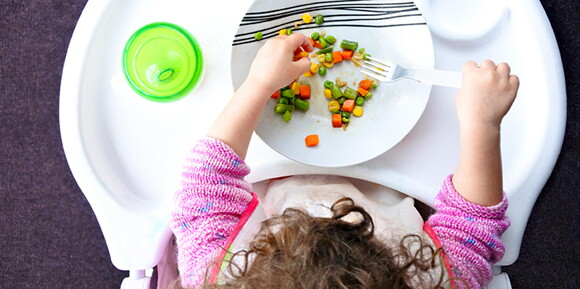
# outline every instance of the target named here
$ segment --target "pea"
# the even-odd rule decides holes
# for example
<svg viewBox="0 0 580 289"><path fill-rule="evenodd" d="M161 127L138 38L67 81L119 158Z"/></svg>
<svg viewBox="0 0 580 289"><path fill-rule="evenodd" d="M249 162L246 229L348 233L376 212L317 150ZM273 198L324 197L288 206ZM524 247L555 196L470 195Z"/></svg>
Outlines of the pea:
<svg viewBox="0 0 580 289"><path fill-rule="evenodd" d="M321 77L322 76L326 75L327 71L327 68L324 66L320 66L318 69L318 73Z"/></svg>
<svg viewBox="0 0 580 289"><path fill-rule="evenodd" d="M280 99L279 97L278 103L283 104L287 104L289 103L287 98L283 97L281 97Z"/></svg>
<svg viewBox="0 0 580 289"><path fill-rule="evenodd" d="M324 87L329 89L334 86L334 83L332 81L328 80L327 79L324 83Z"/></svg>
<svg viewBox="0 0 580 289"><path fill-rule="evenodd" d="M318 14L315 18L315 23L318 25L322 25L324 22L324 16L319 14L319 16Z"/></svg>
<svg viewBox="0 0 580 289"><path fill-rule="evenodd" d="M364 104L365 100L363 97L357 97L355 101L356 105L361 106Z"/></svg>
<svg viewBox="0 0 580 289"><path fill-rule="evenodd" d="M358 53L363 54L365 53L365 48L360 48L358 51Z"/></svg>
<svg viewBox="0 0 580 289"><path fill-rule="evenodd" d="M369 100L372 96L372 92L370 91L365 95L364 99L367 100Z"/></svg>
<svg viewBox="0 0 580 289"><path fill-rule="evenodd" d="M325 56L325 61L327 62L331 62L333 61L333 57L332 53L326 53Z"/></svg>
<svg viewBox="0 0 580 289"><path fill-rule="evenodd" d="M340 104L342 105L346 100L346 98L344 97L340 97L337 99L339 103Z"/></svg>
<svg viewBox="0 0 580 289"><path fill-rule="evenodd" d="M257 40L261 40L263 37L263 33L261 32L257 32L254 34L254 38Z"/></svg>
<svg viewBox="0 0 580 289"><path fill-rule="evenodd" d="M291 35L293 32L293 30L289 28L287 30L286 28L286 33L287 35Z"/></svg>
<svg viewBox="0 0 580 289"><path fill-rule="evenodd" d="M311 38L314 40L318 40L320 37L320 33L318 32L314 32L311 34Z"/></svg>
<svg viewBox="0 0 580 289"><path fill-rule="evenodd" d="M329 44L328 44L324 38L319 38L319 43L322 49L327 48Z"/></svg>
<svg viewBox="0 0 580 289"><path fill-rule="evenodd" d="M350 115L350 113L346 111L342 111L341 114L343 118L350 118L351 113Z"/></svg>
<svg viewBox="0 0 580 289"><path fill-rule="evenodd" d="M334 44L336 42L336 38L334 36L330 35L329 35L325 37L325 41L330 44Z"/></svg>
<svg viewBox="0 0 580 289"><path fill-rule="evenodd" d="M368 60L369 57L372 57L372 55L368 54L364 53L366 54L363 54L363 58L364 60Z"/></svg>
<svg viewBox="0 0 580 289"><path fill-rule="evenodd" d="M349 118L342 117L342 121L343 123L347 123L351 121L350 120Z"/></svg>

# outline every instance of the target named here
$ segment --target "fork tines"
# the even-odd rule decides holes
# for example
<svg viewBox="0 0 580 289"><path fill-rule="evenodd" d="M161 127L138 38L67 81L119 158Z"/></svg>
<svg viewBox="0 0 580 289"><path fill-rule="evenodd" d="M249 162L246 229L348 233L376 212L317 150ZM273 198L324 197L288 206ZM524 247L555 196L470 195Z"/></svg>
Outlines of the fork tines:
<svg viewBox="0 0 580 289"><path fill-rule="evenodd" d="M366 75L381 80L381 78L388 78L389 74L393 67L392 63L382 60L371 57L368 57L366 61L365 59L362 67L361 72Z"/></svg>

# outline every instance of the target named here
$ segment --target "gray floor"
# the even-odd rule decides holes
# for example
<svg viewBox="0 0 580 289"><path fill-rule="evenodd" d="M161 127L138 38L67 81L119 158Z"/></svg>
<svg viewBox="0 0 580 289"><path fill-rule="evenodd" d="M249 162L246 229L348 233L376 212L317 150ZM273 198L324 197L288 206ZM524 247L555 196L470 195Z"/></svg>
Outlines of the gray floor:
<svg viewBox="0 0 580 289"><path fill-rule="evenodd" d="M0 94L0 197L0 288L118 288L126 273L112 267L100 229L91 209L75 182L67 165L61 144L58 119L59 90L62 67L71 35L86 1L76 0L34 0L28 1L0 0ZM531 214L518 261L505 270L510 274L514 288L580 288L579 195L579 136L579 71L578 67L580 2L576 0L543 0L543 4L552 24L561 52L567 80L568 106L568 118L566 135L562 151L553 173L543 190Z"/></svg>

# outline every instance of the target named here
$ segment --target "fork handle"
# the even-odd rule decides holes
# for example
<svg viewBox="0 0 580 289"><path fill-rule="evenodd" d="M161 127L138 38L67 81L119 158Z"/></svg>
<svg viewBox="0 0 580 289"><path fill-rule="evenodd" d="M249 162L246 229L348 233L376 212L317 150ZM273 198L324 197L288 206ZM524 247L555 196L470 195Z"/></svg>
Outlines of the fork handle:
<svg viewBox="0 0 580 289"><path fill-rule="evenodd" d="M462 75L460 72L439 70L427 70L420 69L415 71L414 78L419 81L423 83L435 85L459 88L462 83Z"/></svg>

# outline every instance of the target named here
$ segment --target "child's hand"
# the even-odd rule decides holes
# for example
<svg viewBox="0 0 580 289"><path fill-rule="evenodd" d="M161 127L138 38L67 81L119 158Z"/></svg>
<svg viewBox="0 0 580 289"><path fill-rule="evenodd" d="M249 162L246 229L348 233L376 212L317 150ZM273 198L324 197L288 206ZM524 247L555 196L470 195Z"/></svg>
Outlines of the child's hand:
<svg viewBox="0 0 580 289"><path fill-rule="evenodd" d="M466 63L463 67L463 84L457 95L456 104L460 126L471 126L490 125L498 127L514 101L519 85L519 81L518 77L514 75L510 75L510 69L509 65L505 63L501 63L496 66L491 60L485 60L479 68L476 63L472 61Z"/></svg>
<svg viewBox="0 0 580 289"><path fill-rule="evenodd" d="M246 81L262 87L272 93L276 90L288 85L302 74L309 70L310 66L310 61L308 56L294 62L295 52L304 50L310 52L314 49L306 36L300 33L294 33L289 36L281 35L267 41L259 50L252 64Z"/></svg>

